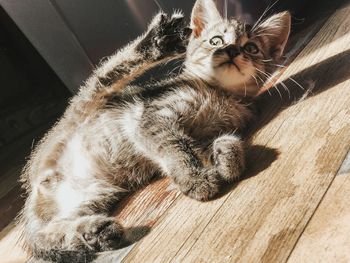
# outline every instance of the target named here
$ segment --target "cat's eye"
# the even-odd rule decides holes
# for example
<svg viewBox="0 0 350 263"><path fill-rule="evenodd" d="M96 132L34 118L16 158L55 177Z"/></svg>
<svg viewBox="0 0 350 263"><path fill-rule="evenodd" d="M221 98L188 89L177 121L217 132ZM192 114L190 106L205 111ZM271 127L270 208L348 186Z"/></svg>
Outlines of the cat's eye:
<svg viewBox="0 0 350 263"><path fill-rule="evenodd" d="M222 46L224 43L224 41L222 37L220 36L214 36L214 37L210 39L209 43L213 46Z"/></svg>
<svg viewBox="0 0 350 263"><path fill-rule="evenodd" d="M243 48L245 49L243 50L249 54L257 54L259 53L259 49L256 44L255 44L251 42L250 42L246 44L245 44Z"/></svg>

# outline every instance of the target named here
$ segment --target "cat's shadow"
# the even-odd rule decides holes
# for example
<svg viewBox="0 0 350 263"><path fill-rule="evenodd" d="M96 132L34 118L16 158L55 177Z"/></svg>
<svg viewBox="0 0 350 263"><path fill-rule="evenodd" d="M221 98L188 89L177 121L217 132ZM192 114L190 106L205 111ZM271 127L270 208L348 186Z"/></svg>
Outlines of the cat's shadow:
<svg viewBox="0 0 350 263"><path fill-rule="evenodd" d="M243 174L240 178L238 182L223 185L219 194L213 199L218 199L224 196L230 192L242 181L257 175L261 172L269 167L274 161L278 159L279 154L278 150L264 146L260 145L251 145L247 148L246 155L246 169Z"/></svg>
<svg viewBox="0 0 350 263"><path fill-rule="evenodd" d="M255 104L256 106L258 115L245 132L244 137L249 138L257 131L266 125L288 107L308 98L313 97L349 79L350 77L349 63L350 59L350 49L335 55L299 72L283 82L289 88L290 96L282 85L278 83L275 88L271 88L260 95L257 99Z"/></svg>

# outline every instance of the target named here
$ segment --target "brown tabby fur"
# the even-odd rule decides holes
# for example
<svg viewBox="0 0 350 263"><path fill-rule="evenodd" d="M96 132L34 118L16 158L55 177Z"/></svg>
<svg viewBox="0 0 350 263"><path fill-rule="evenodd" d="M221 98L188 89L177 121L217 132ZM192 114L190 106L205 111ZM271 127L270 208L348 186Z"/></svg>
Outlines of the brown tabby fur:
<svg viewBox="0 0 350 263"><path fill-rule="evenodd" d="M112 56L96 70L72 100L64 115L37 145L24 171L22 179L28 195L20 220L24 227L23 237L33 257L58 262L85 262L93 259L96 252L117 249L129 240L128 231L108 215L110 208L128 192L148 182L155 174L171 177L175 185L187 196L202 201L210 200L218 193L220 185L237 179L244 168L244 146L237 134L251 116L251 112L244 103L244 97L254 97L260 89L255 79L261 71L269 73L273 70L265 61L278 61L289 35L290 15L286 12L275 15L259 23L253 28L235 20L224 20L219 14L212 0L198 0L194 6L191 25L193 32L183 24L183 16L177 12L171 16L161 13L154 18L146 33ZM135 86L128 84L151 67L184 55L187 47L185 68L181 74L163 81L142 86Z"/></svg>

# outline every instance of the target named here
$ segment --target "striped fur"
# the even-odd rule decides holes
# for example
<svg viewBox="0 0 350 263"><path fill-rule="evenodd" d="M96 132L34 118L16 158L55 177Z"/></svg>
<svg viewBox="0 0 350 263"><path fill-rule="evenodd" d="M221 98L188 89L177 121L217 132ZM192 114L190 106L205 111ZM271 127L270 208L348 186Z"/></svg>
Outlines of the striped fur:
<svg viewBox="0 0 350 263"><path fill-rule="evenodd" d="M220 66L221 60L227 60L227 54L222 50L230 45L243 45L249 41L256 41L244 25L234 20L225 21L212 9L208 12L208 7L213 7L211 0L197 0L192 17L193 34L184 24L182 14L176 13L171 16L161 13L154 18L146 33L112 56L100 66L72 100L64 115L37 145L23 172L22 180L28 196L19 220L24 227L23 237L33 257L58 262L86 262L94 259L96 252L117 249L130 240L130 232L109 216L110 208L128 192L148 182L154 175L169 176L184 194L201 201L209 200L217 194L222 184L237 179L244 168L244 145L237 134L252 115L242 99L242 79L250 85L246 96L256 95L258 88L246 74L257 74L248 67L255 64L251 56L241 54L235 58L242 60L238 64L243 71L239 72L234 68L227 69ZM130 86L130 82L150 68L172 59L183 56L188 43L184 72L179 75L159 82L141 86ZM208 36L222 32L226 44L215 48L208 45ZM260 57L266 58L268 49L261 49ZM199 29L195 23L200 23Z"/></svg>

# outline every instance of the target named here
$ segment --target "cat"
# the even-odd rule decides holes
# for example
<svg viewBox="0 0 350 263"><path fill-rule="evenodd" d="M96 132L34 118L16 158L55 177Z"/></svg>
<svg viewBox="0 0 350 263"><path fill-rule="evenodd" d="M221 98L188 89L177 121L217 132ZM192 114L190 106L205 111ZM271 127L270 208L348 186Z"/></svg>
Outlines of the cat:
<svg viewBox="0 0 350 263"><path fill-rule="evenodd" d="M183 15L179 12L169 15L161 12L153 18L146 32L100 65L72 99L64 115L36 146L23 172L22 181L28 195L19 221L24 226L23 237L33 257L58 262L85 262L96 252L119 249L128 239L128 230L109 216L110 209L129 191L147 183L155 175L168 176L183 194L200 201L210 200L218 193L221 185L238 179L245 167L244 144L238 133L253 115L243 99L257 96L262 83L257 78L260 72L273 72L272 62L280 60L290 32L290 14L286 12L276 14L251 26L233 19L223 19L212 0L197 0L192 11L190 29L186 26ZM156 65L181 57L185 58L183 71L175 77L141 86L130 84L135 78Z"/></svg>

